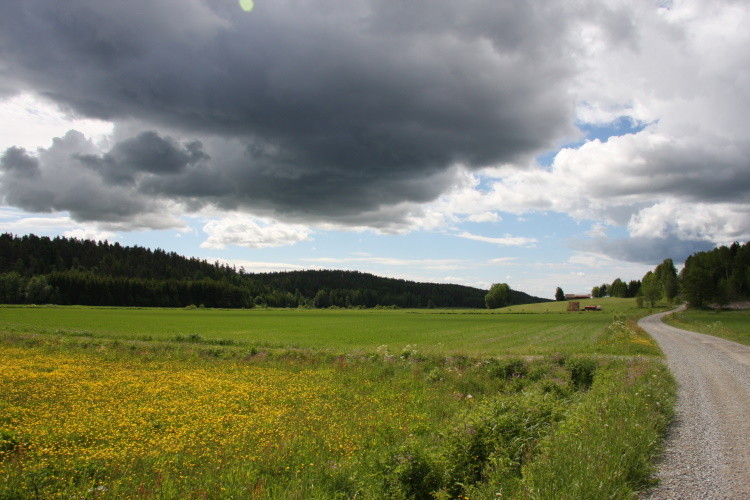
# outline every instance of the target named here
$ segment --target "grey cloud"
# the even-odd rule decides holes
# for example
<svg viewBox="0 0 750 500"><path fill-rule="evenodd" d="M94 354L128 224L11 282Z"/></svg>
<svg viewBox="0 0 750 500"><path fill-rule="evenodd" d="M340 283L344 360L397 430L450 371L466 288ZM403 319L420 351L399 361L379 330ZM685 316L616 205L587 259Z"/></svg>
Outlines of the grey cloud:
<svg viewBox="0 0 750 500"><path fill-rule="evenodd" d="M100 173L104 184L138 184L136 172L153 174L136 188L154 194L188 197L227 206L266 206L280 212L352 216L391 204L433 200L452 184L451 166L460 163L472 168L526 159L574 133L572 104L567 91L572 66L567 45L564 7L557 4L481 1L464 2L440 1L406 3L397 1L307 2L293 0L259 3L250 15L241 12L235 1L136 0L129 2L27 0L0 5L0 65L13 72L19 90L28 89L42 94L80 114L117 121L134 119L151 132L122 141L104 155L80 153L77 161ZM243 143L243 155L207 148L211 138ZM184 138L201 140L205 148L168 142L164 130L178 131Z"/></svg>
<svg viewBox="0 0 750 500"><path fill-rule="evenodd" d="M220 156L213 151L223 151L222 163L186 169L179 174L168 176L150 176L141 180L137 190L149 195L215 205L227 209L247 208L272 213L282 213L299 220L318 222L325 220L350 225L389 226L407 215L396 210L383 210L386 206L396 205L405 201L416 203L430 201L456 182L456 171L451 169L401 173L397 176L385 176L374 170L349 170L296 168L293 160L287 158L283 161L267 158L257 152L242 151L228 142L206 144L212 156ZM248 155L254 158L248 163Z"/></svg>
<svg viewBox="0 0 750 500"><path fill-rule="evenodd" d="M606 185L597 186L595 189L605 196L652 195L655 200L662 196L669 195L696 202L750 202L750 147L726 144L712 148L710 143L687 145L670 143L648 150L648 157L641 168L623 169L619 181ZM633 153L643 154L643 149Z"/></svg>
<svg viewBox="0 0 750 500"><path fill-rule="evenodd" d="M192 141L182 146L169 137L162 137L154 131L147 131L117 143L109 152L103 155L82 154L74 156L83 164L99 172L109 184L134 183L139 173L148 173L170 177L183 171L186 167L209 159L208 155L203 151L203 144L199 141Z"/></svg>
<svg viewBox="0 0 750 500"><path fill-rule="evenodd" d="M39 163L37 159L29 154L24 148L12 147L7 149L0 159L0 168L8 174L21 177L37 177L39 174Z"/></svg>
<svg viewBox="0 0 750 500"><path fill-rule="evenodd" d="M173 227L180 224L171 216L165 213L163 200L150 197L139 192L131 187L108 183L102 173L94 171L82 158L93 158L96 148L78 132L71 131L61 138L56 138L50 148L40 149L36 158L17 148L8 148L2 158L3 175L0 184L0 199L3 203L34 212L69 211L72 217L79 221L98 221L107 223L128 225L132 227ZM27 175L28 168L33 169L35 175Z"/></svg>
<svg viewBox="0 0 750 500"><path fill-rule="evenodd" d="M224 164L206 165L209 155L202 145L194 142L181 145L175 140L150 132L114 144L109 151L100 152L78 132L70 131L64 137L55 139L52 147L39 150L37 158L18 148L10 148L3 157L4 176L0 191L5 202L28 210L42 212L66 209L78 221L124 222L131 218L141 220L145 214L158 213L168 200L180 201L187 210L197 210L209 203L224 209L251 209L265 213L283 213L298 220L313 222L327 221L359 226L364 225L385 230L402 226L410 212L397 208L385 209L408 200L415 204L433 199L455 182L456 170L439 170L395 177L380 176L371 171L297 170L291 176L260 161L252 168L246 168L246 158L249 153L234 142L212 142L207 146L224 152ZM161 219L151 218L159 225ZM27 175L33 168L34 176Z"/></svg>
<svg viewBox="0 0 750 500"><path fill-rule="evenodd" d="M202 149L202 144L198 141L192 141L183 148L170 138L164 138L152 131L142 133L137 136L118 143L108 155L115 161L133 170L161 174L176 174L189 164L210 158Z"/></svg>
<svg viewBox="0 0 750 500"><path fill-rule="evenodd" d="M433 201L457 183L456 163L472 169L509 162L520 163L574 135L574 85L587 61L580 61L580 21L597 27L609 45L645 50L631 9L612 9L600 2L500 2L492 0L382 0L322 1L282 0L259 2L251 14L242 13L235 0L132 0L128 2L28 0L0 3L0 94L26 90L42 94L77 114L112 120L132 128L105 151L69 137L38 157L40 176L34 184L23 180L18 169L5 166L1 189L6 201L21 207L67 210L87 220L139 218L174 200L193 210L209 204L224 208L245 208L312 221L330 220L353 225L396 226L409 216L397 207ZM750 185L747 148L722 163L722 152L710 151L672 144L653 149L637 144L634 158L647 151L643 172L612 176L617 182L590 183L589 198L612 199L672 195L694 200L747 200ZM7 150L8 165L20 165L29 153ZM540 205L550 196L537 193Z"/></svg>
<svg viewBox="0 0 750 500"><path fill-rule="evenodd" d="M636 237L611 239L601 238L593 240L579 240L571 242L570 247L577 250L601 253L614 258L625 261L644 264L658 264L666 258L671 258L677 263L683 262L688 256L698 252L712 250L716 244L703 240L682 240L673 236L661 238L654 238Z"/></svg>

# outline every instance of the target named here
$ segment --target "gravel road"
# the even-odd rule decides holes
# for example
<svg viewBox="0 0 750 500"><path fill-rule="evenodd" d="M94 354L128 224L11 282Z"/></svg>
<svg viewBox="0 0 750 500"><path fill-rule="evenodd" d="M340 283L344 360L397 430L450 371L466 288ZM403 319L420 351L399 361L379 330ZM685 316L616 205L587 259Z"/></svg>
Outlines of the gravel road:
<svg viewBox="0 0 750 500"><path fill-rule="evenodd" d="M642 495L643 499L750 499L750 347L715 337L678 329L662 323L661 319L667 312L640 319L639 325L648 331L659 344L667 357L668 366L678 382L678 393L675 420L669 431L665 451L658 464L660 484Z"/></svg>

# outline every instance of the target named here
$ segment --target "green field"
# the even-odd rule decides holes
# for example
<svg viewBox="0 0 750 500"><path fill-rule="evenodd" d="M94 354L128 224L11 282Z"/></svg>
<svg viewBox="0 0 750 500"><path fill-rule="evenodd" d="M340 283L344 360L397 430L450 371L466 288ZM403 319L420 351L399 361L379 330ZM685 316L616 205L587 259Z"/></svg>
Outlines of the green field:
<svg viewBox="0 0 750 500"><path fill-rule="evenodd" d="M559 353L612 353L611 348L602 343L604 330L616 313L632 316L644 315L648 310L635 308L633 299L602 299L595 302L602 305L604 311L565 313L566 303L553 303L518 306L493 311L481 310L345 310L277 309L228 310L214 309L159 309L64 307L0 307L0 331L51 334L132 340L147 339L151 340L200 339L207 342L239 344L260 347L286 347L324 349L342 352L357 350L372 351L383 345L396 350L410 346L429 353L455 352L486 355L537 355Z"/></svg>
<svg viewBox="0 0 750 500"><path fill-rule="evenodd" d="M750 345L750 310L724 310L720 311L700 309L690 309L668 315L664 321L669 324L676 327L723 338L746 345Z"/></svg>
<svg viewBox="0 0 750 500"><path fill-rule="evenodd" d="M633 300L604 299L602 312L565 313L566 304L554 303L495 310L231 310L62 307L0 307L0 499L65 498L356 499L630 498L649 484L653 458L672 413L675 386L660 359L660 350L632 319L649 312L633 308Z"/></svg>

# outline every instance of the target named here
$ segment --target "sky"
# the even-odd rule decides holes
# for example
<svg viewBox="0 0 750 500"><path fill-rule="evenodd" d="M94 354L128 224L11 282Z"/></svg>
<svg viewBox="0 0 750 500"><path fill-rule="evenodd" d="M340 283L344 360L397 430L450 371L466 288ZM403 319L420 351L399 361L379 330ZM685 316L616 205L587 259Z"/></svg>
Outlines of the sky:
<svg viewBox="0 0 750 500"><path fill-rule="evenodd" d="M242 0L12 0L0 3L0 231L109 240L227 263L251 272L309 269L352 269L388 277L485 287L501 282L536 296L552 298L558 286L568 293L581 293L616 279L638 279L667 257L679 264L690 254L750 237L750 5L743 0L596 0L528 2L509 0Z"/></svg>

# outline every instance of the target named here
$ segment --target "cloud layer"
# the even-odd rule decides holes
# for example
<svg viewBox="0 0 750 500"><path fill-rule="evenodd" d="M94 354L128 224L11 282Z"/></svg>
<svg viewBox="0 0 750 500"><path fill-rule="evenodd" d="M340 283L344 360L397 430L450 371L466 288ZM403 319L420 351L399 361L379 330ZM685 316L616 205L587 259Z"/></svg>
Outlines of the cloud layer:
<svg viewBox="0 0 750 500"><path fill-rule="evenodd" d="M315 2L289 0L258 5L250 15L241 11L235 1L134 1L115 5L89 0L61 2L33 1L7 4L0 8L4 78L11 88L39 93L78 114L119 122L132 121L144 129L95 157L82 153L76 157L97 172L104 184L133 184L135 172L149 172L153 178L133 186L133 191L161 196L192 198L233 206L265 207L288 213L309 212L327 217L364 212L403 202L423 203L435 199L455 182L451 168L457 164L473 168L521 160L571 134L572 105L565 92L570 69L564 62L565 33L561 24L560 8L540 8L515 4L435 2ZM188 169L191 160L206 159L196 138L216 143L207 169ZM178 151L162 130L188 137L193 151Z"/></svg>
<svg viewBox="0 0 750 500"><path fill-rule="evenodd" d="M654 247L657 238L684 248L691 242L719 242L750 238L750 135L746 111L750 98L750 10L743 2L689 0L635 3L622 1L542 2L353 0L348 2L291 0L260 2L247 14L232 0L134 0L126 2L27 0L0 4L0 97L29 93L54 103L73 116L109 120L116 125L108 142L96 144L74 130L37 152L11 147L0 158L0 196L4 203L32 212L68 211L75 220L95 222L110 229L179 227L181 214L206 209L253 214L250 225L231 220L207 226L209 246L304 241L311 234L301 223L397 232L459 220L500 223L502 212L552 211L626 227L634 238L626 259ZM577 127L608 126L625 121L633 129L605 140L585 140ZM538 166L533 158L564 146L550 166ZM503 246L534 243L509 236L485 239ZM239 235L230 242L225 235L236 229ZM278 220L269 226L256 220Z"/></svg>

